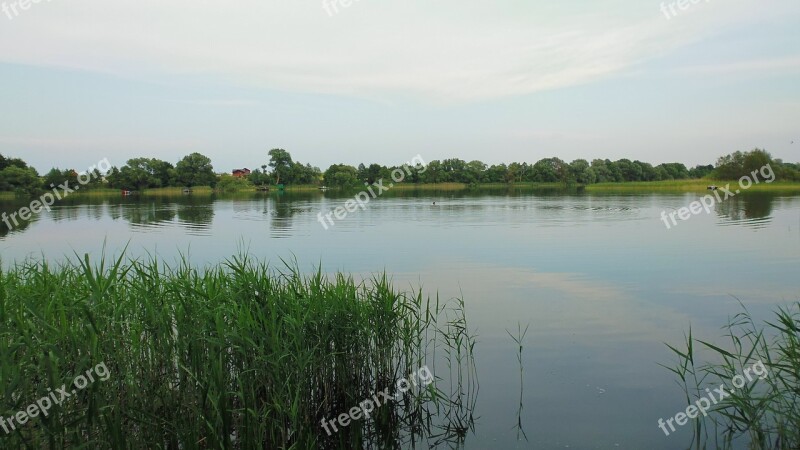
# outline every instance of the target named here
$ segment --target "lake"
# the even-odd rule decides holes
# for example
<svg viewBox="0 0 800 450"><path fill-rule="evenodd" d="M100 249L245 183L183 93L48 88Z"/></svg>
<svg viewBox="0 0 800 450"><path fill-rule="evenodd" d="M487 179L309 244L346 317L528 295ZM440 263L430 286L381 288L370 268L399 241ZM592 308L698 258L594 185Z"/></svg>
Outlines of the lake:
<svg viewBox="0 0 800 450"><path fill-rule="evenodd" d="M464 298L472 330L478 337L475 353L480 382L475 435L468 435L465 448L686 449L692 436L688 426L667 437L657 426L658 418L668 418L685 409L685 399L673 375L658 365L675 361L664 343L680 346L689 328L700 339L723 342L721 327L745 305L757 320L769 318L772 310L800 299L800 196L746 192L716 205L710 214L701 213L668 229L659 217L699 199L695 193L646 193L606 194L504 190L444 192L391 190L324 229L318 218L354 197L334 192L286 193L120 198L72 196L12 232L0 227L0 257L4 266L31 257L58 261L84 254L118 254L125 246L129 257L155 255L171 263L184 254L197 266L216 263L243 251L278 266L295 258L302 271L341 271L361 277L386 270L401 289L423 286L426 294ZM520 372L516 345L506 330L516 335L518 326L529 327L523 350L523 408L520 413ZM0 200L0 211L15 212L24 203ZM517 439L518 414L529 442Z"/></svg>

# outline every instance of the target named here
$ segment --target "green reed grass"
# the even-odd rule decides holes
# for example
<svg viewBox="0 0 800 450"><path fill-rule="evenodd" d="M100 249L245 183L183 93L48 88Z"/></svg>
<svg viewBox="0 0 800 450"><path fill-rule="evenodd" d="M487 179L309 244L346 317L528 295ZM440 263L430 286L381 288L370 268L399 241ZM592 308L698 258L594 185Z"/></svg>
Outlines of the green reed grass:
<svg viewBox="0 0 800 450"><path fill-rule="evenodd" d="M763 380L756 378L740 389L736 389L726 398L713 407L707 418L700 416L694 423L694 438L690 447L698 449L713 448L741 448L741 442L751 449L800 449L800 302L789 308L782 308L775 313L775 319L762 325L755 323L743 305L743 311L732 318L724 328L728 344L720 345L696 339L689 332L684 350L668 346L679 359L675 367L666 367L677 376L686 396L687 404L693 404L698 398L707 396L705 388L725 385L728 393L733 378L761 360L769 373ZM701 362L698 358L698 349L710 351L711 362Z"/></svg>
<svg viewBox="0 0 800 450"><path fill-rule="evenodd" d="M384 274L358 284L348 275L300 274L295 264L276 269L239 255L219 265L198 269L184 260L172 268L158 261L104 260L95 265L89 258L56 266L40 261L27 261L0 272L0 416L10 416L95 365L104 361L112 376L106 381L97 381L45 417L37 417L7 436L0 429L0 448L297 449L392 448L430 438L446 440L470 427L477 383L472 356L474 337L469 334L462 302L453 305L434 302L420 292L397 292ZM321 419L333 419L388 386L394 395L396 381L427 364L438 379L424 390L406 393L395 402L376 411L373 420L355 422L330 437L322 430ZM435 352L446 355L447 370L436 371Z"/></svg>

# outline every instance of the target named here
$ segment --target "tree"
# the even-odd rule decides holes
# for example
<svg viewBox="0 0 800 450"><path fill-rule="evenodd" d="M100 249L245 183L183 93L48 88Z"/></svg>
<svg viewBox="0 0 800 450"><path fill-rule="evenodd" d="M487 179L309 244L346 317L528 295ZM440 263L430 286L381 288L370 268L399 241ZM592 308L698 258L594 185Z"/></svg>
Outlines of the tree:
<svg viewBox="0 0 800 450"><path fill-rule="evenodd" d="M560 181L566 183L569 181L569 169L567 164L558 158L545 158L534 164L532 171L533 172L532 177L534 182L558 182Z"/></svg>
<svg viewBox="0 0 800 450"><path fill-rule="evenodd" d="M739 178L744 170L744 165L745 153L738 151L731 154L720 157L717 161L714 174L717 178L724 179L734 179Z"/></svg>
<svg viewBox="0 0 800 450"><path fill-rule="evenodd" d="M359 186L361 182L358 177L358 170L354 167L343 164L333 164L324 172L324 183L331 186L340 187Z"/></svg>
<svg viewBox="0 0 800 450"><path fill-rule="evenodd" d="M658 165L657 168L662 167L668 176L666 179L678 180L687 179L689 178L689 174L688 170L684 164L680 163L666 163Z"/></svg>
<svg viewBox="0 0 800 450"><path fill-rule="evenodd" d="M27 169L28 165L21 159L17 158L6 158L0 153L0 171L5 169L8 167L16 167L22 169Z"/></svg>
<svg viewBox="0 0 800 450"><path fill-rule="evenodd" d="M651 164L637 160L633 162L641 167L642 174L641 181L655 181L657 178L657 174L655 168Z"/></svg>
<svg viewBox="0 0 800 450"><path fill-rule="evenodd" d="M509 174L508 167L504 164L490 166L484 173L484 180L491 183L508 183L513 182L513 176L509 177L508 172Z"/></svg>
<svg viewBox="0 0 800 450"><path fill-rule="evenodd" d="M167 187L175 184L177 173L174 166L168 162L156 159L151 159L147 164L149 170L155 179L158 187Z"/></svg>
<svg viewBox="0 0 800 450"><path fill-rule="evenodd" d="M16 165L10 165L0 171L0 191L13 191L25 194L32 195L41 190L41 181L36 171L32 168L21 168Z"/></svg>
<svg viewBox="0 0 800 450"><path fill-rule="evenodd" d="M151 165L151 160L147 158L134 158L127 161L126 165L121 168L121 176L127 186L138 190L158 186L158 179L153 172Z"/></svg>
<svg viewBox="0 0 800 450"><path fill-rule="evenodd" d="M753 176L752 173L759 171L764 167L772 162L772 158L770 154L764 150L757 148L745 154L743 165L743 173L739 176Z"/></svg>
<svg viewBox="0 0 800 450"><path fill-rule="evenodd" d="M248 181L252 183L253 185L262 186L269 184L269 175L263 170L256 169L248 175ZM266 168L266 165L262 166L262 167Z"/></svg>
<svg viewBox="0 0 800 450"><path fill-rule="evenodd" d="M281 184L281 180L287 182L291 182L286 178L291 174L293 163L290 153L282 149L273 149L268 152L270 159L269 165L276 177L276 184Z"/></svg>
<svg viewBox="0 0 800 450"><path fill-rule="evenodd" d="M67 178L63 172L57 168L53 168L44 176L43 183L44 189L48 189L52 186L57 186L63 183Z"/></svg>
<svg viewBox="0 0 800 450"><path fill-rule="evenodd" d="M470 183L479 183L484 181L484 177L487 166L486 164L478 160L473 160L466 164L464 171L464 175L467 179L463 182Z"/></svg>
<svg viewBox="0 0 800 450"><path fill-rule="evenodd" d="M622 177L622 181L641 181L642 177L642 171L641 167L637 164L627 159L621 159L615 162L615 163L620 172Z"/></svg>
<svg viewBox="0 0 800 450"><path fill-rule="evenodd" d="M570 163L569 167L571 179L580 184L590 184L595 182L596 176L588 161L582 159L578 159Z"/></svg>
<svg viewBox="0 0 800 450"><path fill-rule="evenodd" d="M235 177L227 173L220 176L219 181L217 185L217 189L221 191L232 191L234 192L243 189L251 188L253 184L252 184L250 180L245 178Z"/></svg>
<svg viewBox="0 0 800 450"><path fill-rule="evenodd" d="M201 186L206 186L215 187L217 182L217 177L214 172L213 167L209 158L199 153L192 153L184 158L176 164L175 169L178 183L184 187Z"/></svg>
<svg viewBox="0 0 800 450"><path fill-rule="evenodd" d="M714 165L699 165L689 170L689 176L696 179L703 178L712 173L714 169Z"/></svg>
<svg viewBox="0 0 800 450"><path fill-rule="evenodd" d="M292 168L291 175L288 179L291 183L300 184L315 184L319 182L321 177L321 173L320 169L309 164L304 165L299 162L292 162Z"/></svg>

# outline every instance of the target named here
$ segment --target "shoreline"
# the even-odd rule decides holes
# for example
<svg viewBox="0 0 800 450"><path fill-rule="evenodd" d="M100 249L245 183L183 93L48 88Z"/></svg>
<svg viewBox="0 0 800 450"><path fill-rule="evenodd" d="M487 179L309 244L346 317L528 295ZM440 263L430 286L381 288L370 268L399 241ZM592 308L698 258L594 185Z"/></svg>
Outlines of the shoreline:
<svg viewBox="0 0 800 450"><path fill-rule="evenodd" d="M728 184L737 185L739 180L721 180L693 179L691 180L676 180L660 181L599 183L586 185L555 183L536 183L532 182L510 183L486 183L470 184L450 182L446 183L398 183L391 189L404 191L415 190L442 191L527 189L536 190L585 190L585 192L695 192L705 192L710 185L722 187ZM206 186L193 187L190 195L202 195L264 192L270 194L277 192L288 192L295 193L304 192L357 192L361 187L329 188L323 191L316 185L300 185L296 186L287 186L281 191L274 188L269 191L260 191L255 187L224 191L219 191ZM800 182L775 181L771 183L754 184L745 192L783 192L800 193ZM184 195L184 188L176 187L147 189L133 195L144 196L173 195ZM120 191L115 189L100 188L71 193L69 197L96 196L120 196ZM0 200L16 200L24 197L12 192L0 192Z"/></svg>

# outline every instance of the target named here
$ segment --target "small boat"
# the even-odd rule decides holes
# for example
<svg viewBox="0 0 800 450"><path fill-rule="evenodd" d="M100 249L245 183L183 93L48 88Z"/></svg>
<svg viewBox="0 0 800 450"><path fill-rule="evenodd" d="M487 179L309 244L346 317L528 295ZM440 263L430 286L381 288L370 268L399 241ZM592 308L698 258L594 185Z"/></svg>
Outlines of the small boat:
<svg viewBox="0 0 800 450"><path fill-rule="evenodd" d="M193 192L194 191L190 188L186 188L182 190L184 194L189 194Z"/></svg>

